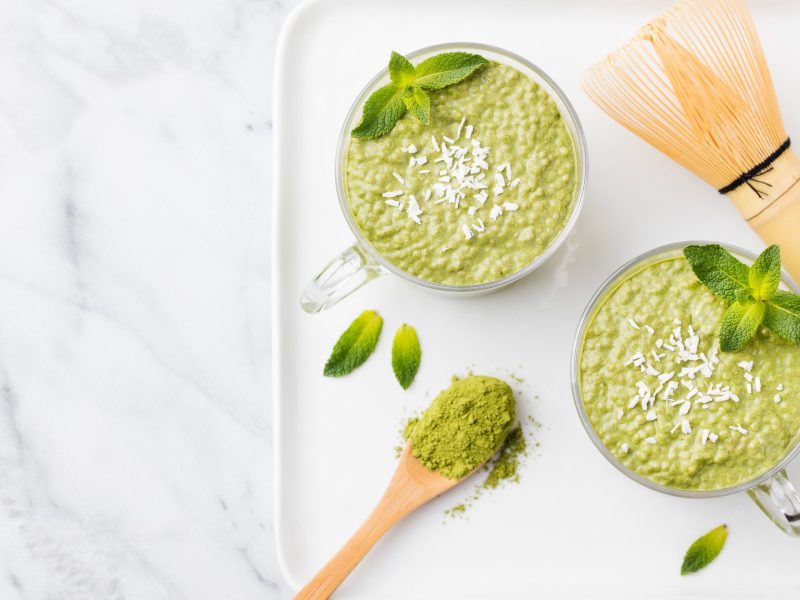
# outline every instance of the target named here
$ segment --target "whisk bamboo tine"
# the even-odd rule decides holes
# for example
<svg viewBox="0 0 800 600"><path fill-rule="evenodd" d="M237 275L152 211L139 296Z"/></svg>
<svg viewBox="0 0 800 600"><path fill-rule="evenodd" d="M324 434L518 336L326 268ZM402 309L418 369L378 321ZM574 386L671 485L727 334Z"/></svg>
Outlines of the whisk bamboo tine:
<svg viewBox="0 0 800 600"><path fill-rule="evenodd" d="M731 199L748 222L768 243L781 243L784 262L790 274L800 280L800 160L790 148L768 66L753 20L743 0L682 0L664 14L644 25L630 42L590 69L583 79L584 89L599 106L622 125L712 185Z"/></svg>

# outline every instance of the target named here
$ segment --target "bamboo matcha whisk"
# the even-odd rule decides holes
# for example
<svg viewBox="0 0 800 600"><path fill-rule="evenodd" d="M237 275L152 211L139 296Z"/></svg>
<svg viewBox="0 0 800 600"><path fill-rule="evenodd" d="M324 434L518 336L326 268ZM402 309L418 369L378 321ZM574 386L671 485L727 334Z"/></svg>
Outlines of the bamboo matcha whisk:
<svg viewBox="0 0 800 600"><path fill-rule="evenodd" d="M750 14L743 0L683 0L660 17L645 25L629 43L589 70L583 80L584 89L596 103L622 125L712 185L732 200L744 218L768 244L781 244L784 267L800 283L800 160L790 148L790 140L784 128L767 63Z"/></svg>

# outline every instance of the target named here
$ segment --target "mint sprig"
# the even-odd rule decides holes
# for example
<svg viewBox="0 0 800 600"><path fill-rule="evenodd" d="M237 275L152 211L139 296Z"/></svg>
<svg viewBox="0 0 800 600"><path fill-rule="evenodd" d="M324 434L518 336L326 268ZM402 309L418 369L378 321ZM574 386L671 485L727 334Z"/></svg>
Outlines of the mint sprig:
<svg viewBox="0 0 800 600"><path fill-rule="evenodd" d="M421 352L418 336L414 328L404 323L397 331L394 338L392 350L392 365L396 378L403 389L408 389L412 382L420 366Z"/></svg>
<svg viewBox="0 0 800 600"><path fill-rule="evenodd" d="M681 575L687 575L698 571L712 562L720 553L723 548L726 541L728 532L727 526L723 524L707 533L696 540L689 548L685 554L681 568Z"/></svg>
<svg viewBox="0 0 800 600"><path fill-rule="evenodd" d="M748 267L720 245L692 245L685 248L684 253L698 279L712 292L725 300L730 305L722 318L720 330L720 349L725 352L738 352L752 339L762 324L784 338L800 345L800 295L778 289L781 280L780 247L775 245L769 247Z"/></svg>
<svg viewBox="0 0 800 600"><path fill-rule="evenodd" d="M488 61L480 55L463 52L452 52L439 54L425 59L415 67L403 56L393 51L390 57L388 68L391 83L375 91L365 102L359 124L352 130L351 135L356 138L367 139L374 139L391 131L399 120L408 111L424 124L428 124L430 116L430 97L427 91L437 90L458 83L466 78Z"/></svg>
<svg viewBox="0 0 800 600"><path fill-rule="evenodd" d="M365 362L375 349L382 329L383 320L374 310L367 310L354 320L337 341L329 358L324 368L324 376L339 377L348 374Z"/></svg>

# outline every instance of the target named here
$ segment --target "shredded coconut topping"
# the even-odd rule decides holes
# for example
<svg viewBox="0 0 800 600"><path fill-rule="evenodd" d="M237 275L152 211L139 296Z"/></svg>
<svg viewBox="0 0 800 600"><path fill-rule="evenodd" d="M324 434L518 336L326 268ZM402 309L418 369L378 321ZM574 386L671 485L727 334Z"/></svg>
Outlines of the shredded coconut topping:
<svg viewBox="0 0 800 600"><path fill-rule="evenodd" d="M638 322L633 318L626 318L626 323L634 330L640 330L651 347L644 347L630 355L624 365L641 373L645 377L635 382L635 393L627 403L627 408L645 410L645 418L641 427L653 428L659 419L659 412L654 408L658 400L663 401L665 411L677 411L661 413L661 419L666 414L674 414L674 419L670 434L691 435L693 428L688 416L693 407L708 410L712 405L727 402L740 403L740 397L728 383L713 380L720 361L717 355L719 348L715 345L707 351L701 351L701 338L691 325L684 328L679 320L672 322L675 326L666 338L657 337L655 329L649 325ZM754 361L742 361L736 364L742 371L743 380L739 384L744 386L748 394L757 394L764 389L760 376L754 373ZM718 434L708 429L701 429L698 439L701 444L716 443L719 438ZM655 366L668 356L681 367L676 371L661 370ZM746 435L750 432L739 424L729 426L729 430ZM778 405L782 400L781 394L774 393L773 402ZM645 443L655 444L655 437L647 437ZM783 384L777 384L774 391L781 392L784 388ZM617 419L621 419L625 411L618 408Z"/></svg>
<svg viewBox="0 0 800 600"><path fill-rule="evenodd" d="M426 206L432 199L433 205L448 203L458 210L465 203L468 217L474 217L474 221L462 222L461 229L467 241L477 233L483 234L487 229L483 221L487 219L485 212L482 216L478 213L489 198L489 192L496 198L504 193L506 189L515 187L521 182L519 177L513 179L512 165L506 161L491 169L490 160L491 148L483 145L474 135L475 128L466 122L466 117L462 117L456 129L454 137L442 135L440 139L432 135L430 139L430 150L435 154L431 162L441 164L436 178L424 192L422 203ZM404 175L393 171L392 175L403 187L411 175L429 175L432 169L418 169L422 165L429 164L429 157L425 154L417 155L418 149L413 143L400 148L401 152L409 154L409 171ZM505 213L519 210L519 205L511 202L492 203L487 220L494 222ZM410 201L407 216L418 224L423 224L420 216L424 213L417 199ZM381 194L383 198L393 198L403 195L403 190L389 190Z"/></svg>

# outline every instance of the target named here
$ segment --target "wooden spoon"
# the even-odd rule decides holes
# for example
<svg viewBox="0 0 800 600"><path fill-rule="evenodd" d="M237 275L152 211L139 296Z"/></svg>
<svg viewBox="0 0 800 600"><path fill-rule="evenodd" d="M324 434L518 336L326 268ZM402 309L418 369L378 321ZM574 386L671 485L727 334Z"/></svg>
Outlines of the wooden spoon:
<svg viewBox="0 0 800 600"><path fill-rule="evenodd" d="M405 448L401 456L400 461L387 489L371 515L342 548L302 590L295 596L295 600L321 600L329 598L374 545L388 530L409 513L453 487L463 480L448 479L438 473L427 470L413 455L410 442Z"/></svg>

